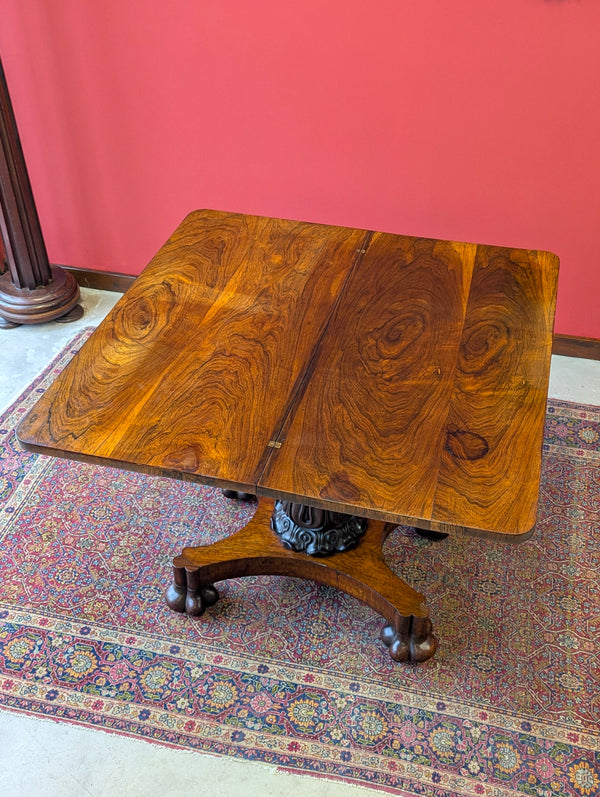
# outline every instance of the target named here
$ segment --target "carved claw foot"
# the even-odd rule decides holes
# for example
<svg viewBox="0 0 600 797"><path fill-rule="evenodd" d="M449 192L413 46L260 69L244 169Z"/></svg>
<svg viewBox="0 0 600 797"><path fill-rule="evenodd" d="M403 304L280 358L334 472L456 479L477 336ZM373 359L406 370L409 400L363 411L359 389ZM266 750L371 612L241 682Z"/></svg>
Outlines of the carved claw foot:
<svg viewBox="0 0 600 797"><path fill-rule="evenodd" d="M253 494L226 489L224 489L220 492L226 497L231 499L235 499L239 500L248 501L254 500L255 496Z"/></svg>
<svg viewBox="0 0 600 797"><path fill-rule="evenodd" d="M433 628L429 618L420 618L411 616L401 618L397 628L387 624L381 631L381 640L388 646L391 658L395 661L403 662L407 661L416 662L424 662L433 656L437 648L438 642L433 632Z"/></svg>
<svg viewBox="0 0 600 797"><path fill-rule="evenodd" d="M218 592L212 584L199 584L198 571L173 566L173 582L166 591L166 603L172 610L182 613L186 613L190 616L199 616L203 614L206 608L216 603L219 597Z"/></svg>

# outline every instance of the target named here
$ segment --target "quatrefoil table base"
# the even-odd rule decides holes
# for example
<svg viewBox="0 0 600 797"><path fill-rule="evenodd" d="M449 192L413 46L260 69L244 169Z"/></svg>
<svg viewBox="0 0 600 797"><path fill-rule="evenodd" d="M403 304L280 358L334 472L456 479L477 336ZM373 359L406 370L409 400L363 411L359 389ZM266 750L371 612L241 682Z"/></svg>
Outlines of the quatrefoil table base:
<svg viewBox="0 0 600 797"><path fill-rule="evenodd" d="M182 554L174 559L173 582L167 591L167 603L171 609L197 618L219 599L214 584L225 579L256 575L276 575L302 578L338 588L369 605L387 621L380 634L393 660L420 662L427 660L436 652L437 644L424 597L392 572L384 560L382 549L383 542L394 526L380 521L366 521L356 518L362 530L354 546L326 556L319 557L285 547L272 525L281 519L281 506L276 511L274 502L268 499L259 499L256 513L247 525L229 537L207 546L185 548Z"/></svg>

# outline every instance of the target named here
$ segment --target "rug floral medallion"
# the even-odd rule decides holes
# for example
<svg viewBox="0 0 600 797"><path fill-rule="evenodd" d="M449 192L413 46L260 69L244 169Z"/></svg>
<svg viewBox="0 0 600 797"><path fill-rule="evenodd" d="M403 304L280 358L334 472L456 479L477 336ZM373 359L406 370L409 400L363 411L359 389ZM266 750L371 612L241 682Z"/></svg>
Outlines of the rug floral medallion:
<svg viewBox="0 0 600 797"><path fill-rule="evenodd" d="M532 539L519 545L459 536L436 542L420 539L411 528L398 527L386 541L387 563L426 596L440 645L434 659L419 665L395 664L378 638L383 620L364 604L334 589L287 577L252 577L221 582L219 602L196 620L171 612L162 595L171 578L171 560L185 545L209 543L246 524L255 506L226 499L216 489L24 453L13 436L16 424L79 348L89 330L74 340L0 419L0 703L6 709L105 729L167 745L254 760L303 773L338 778L399 794L432 797L531 795L535 797L595 797L600 786L600 408L549 401L538 521Z"/></svg>

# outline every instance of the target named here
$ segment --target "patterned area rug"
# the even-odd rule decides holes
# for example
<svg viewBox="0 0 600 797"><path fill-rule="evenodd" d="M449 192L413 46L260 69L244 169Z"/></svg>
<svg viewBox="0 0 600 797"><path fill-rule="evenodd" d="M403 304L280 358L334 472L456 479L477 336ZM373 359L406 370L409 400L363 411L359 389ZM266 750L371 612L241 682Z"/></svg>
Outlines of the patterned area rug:
<svg viewBox="0 0 600 797"><path fill-rule="evenodd" d="M18 449L12 429L83 342L80 335L0 419L0 703L9 709L89 725L170 745L264 762L297 771L344 779L401 794L433 797L526 795L591 797L600 791L600 409L555 401L549 402L539 517L534 537L520 546L471 538L426 541L404 526L392 532L386 544L387 562L427 597L440 646L434 659L417 666L394 664L378 637L383 621L372 610L337 590L285 577L253 577L220 583L221 600L198 620L175 614L165 606L162 593L171 576L171 558L185 545L214 540L245 524L254 508L223 498L218 490L27 454Z"/></svg>

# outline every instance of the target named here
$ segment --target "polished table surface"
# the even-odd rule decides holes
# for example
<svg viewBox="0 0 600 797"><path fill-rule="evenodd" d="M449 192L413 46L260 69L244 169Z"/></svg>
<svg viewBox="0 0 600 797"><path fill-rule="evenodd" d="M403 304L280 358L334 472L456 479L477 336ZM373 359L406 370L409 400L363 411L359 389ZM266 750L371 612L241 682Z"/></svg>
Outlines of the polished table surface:
<svg viewBox="0 0 600 797"><path fill-rule="evenodd" d="M256 512L246 527L211 545L185 548L173 561L173 581L165 596L173 610L198 617L219 598L213 583L229 578L261 574L303 577L343 589L378 611L387 621L381 636L393 660L421 662L433 656L438 645L424 597L387 566L381 548L394 523L411 523L422 533L473 533L517 541L530 535L535 523L559 259L550 253L436 240L213 211L198 211L188 216L74 358L20 424L17 436L27 450L219 486L238 498L260 497Z"/></svg>
<svg viewBox="0 0 600 797"><path fill-rule="evenodd" d="M529 533L535 523L558 266L557 256L545 252L443 241L213 211L198 211L189 215L19 427L19 439L28 450L194 481L368 517L448 532L464 531L519 536Z"/></svg>

